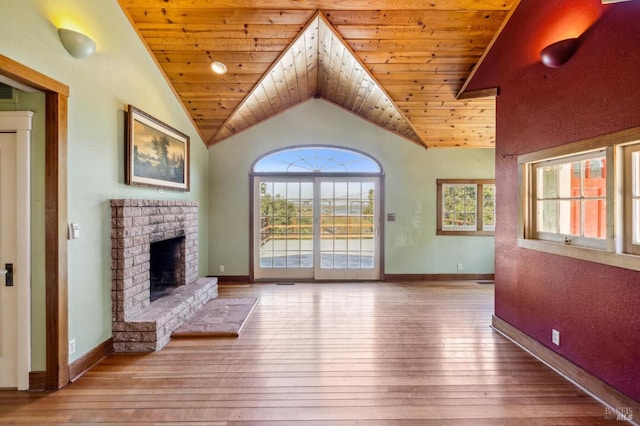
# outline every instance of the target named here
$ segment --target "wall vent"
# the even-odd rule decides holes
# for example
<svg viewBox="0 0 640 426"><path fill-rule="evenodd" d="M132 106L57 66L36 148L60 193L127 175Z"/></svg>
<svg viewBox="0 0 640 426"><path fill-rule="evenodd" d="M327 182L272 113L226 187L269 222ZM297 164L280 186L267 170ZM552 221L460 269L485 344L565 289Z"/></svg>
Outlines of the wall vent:
<svg viewBox="0 0 640 426"><path fill-rule="evenodd" d="M6 104L7 103L18 104L18 97L17 90L10 86L0 82L0 103Z"/></svg>

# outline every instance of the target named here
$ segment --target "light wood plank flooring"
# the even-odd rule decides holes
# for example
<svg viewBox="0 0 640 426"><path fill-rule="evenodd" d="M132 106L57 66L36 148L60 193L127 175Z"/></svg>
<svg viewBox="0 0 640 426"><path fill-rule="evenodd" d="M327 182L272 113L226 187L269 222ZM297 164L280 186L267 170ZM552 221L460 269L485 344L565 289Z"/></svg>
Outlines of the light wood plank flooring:
<svg viewBox="0 0 640 426"><path fill-rule="evenodd" d="M493 309L493 285L470 282L442 283L357 283L221 285L220 297L260 296L260 302L239 339L175 339L161 352L142 355L114 354L61 391L49 393L0 392L0 424L12 423L141 424L189 424L243 426L264 425L390 425L589 425L622 424L605 418L606 408L489 328Z"/></svg>

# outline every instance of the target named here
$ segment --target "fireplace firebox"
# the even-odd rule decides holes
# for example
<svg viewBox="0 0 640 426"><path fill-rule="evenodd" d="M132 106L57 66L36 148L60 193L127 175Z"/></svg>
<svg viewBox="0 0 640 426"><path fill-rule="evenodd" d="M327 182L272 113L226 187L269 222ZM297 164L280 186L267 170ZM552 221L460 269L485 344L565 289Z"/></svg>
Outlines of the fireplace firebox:
<svg viewBox="0 0 640 426"><path fill-rule="evenodd" d="M185 284L185 270L184 266L185 244L185 237L182 236L154 242L150 244L150 301L152 302L168 294L174 288Z"/></svg>

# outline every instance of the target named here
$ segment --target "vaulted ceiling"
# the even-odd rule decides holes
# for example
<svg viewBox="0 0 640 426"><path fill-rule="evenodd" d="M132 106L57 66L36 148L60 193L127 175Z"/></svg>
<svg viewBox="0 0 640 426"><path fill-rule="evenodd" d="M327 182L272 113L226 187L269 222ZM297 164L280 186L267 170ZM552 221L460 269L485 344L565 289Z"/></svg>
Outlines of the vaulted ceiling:
<svg viewBox="0 0 640 426"><path fill-rule="evenodd" d="M206 144L210 146L312 97L320 97L358 115L371 122L425 147L494 147L495 103L492 97L462 99L458 96L467 79L518 0L193 0L118 0L121 6L156 60L191 117ZM213 74L210 66L213 61L223 62L229 70L225 75Z"/></svg>

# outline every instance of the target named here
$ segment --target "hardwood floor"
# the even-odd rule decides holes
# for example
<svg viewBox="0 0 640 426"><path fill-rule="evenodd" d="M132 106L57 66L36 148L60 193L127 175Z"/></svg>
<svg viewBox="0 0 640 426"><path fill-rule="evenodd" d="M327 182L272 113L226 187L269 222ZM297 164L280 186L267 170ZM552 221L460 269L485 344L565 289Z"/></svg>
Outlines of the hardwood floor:
<svg viewBox="0 0 640 426"><path fill-rule="evenodd" d="M221 285L220 297L260 296L260 302L239 339L174 339L160 352L142 355L114 354L60 391L51 393L0 392L0 424L13 423L49 424L62 423L91 424L187 424L242 426L270 425L440 425L593 425L622 424L614 419L605 419L605 407L540 363L490 328L493 305L493 285L470 282L440 283L358 283Z"/></svg>

